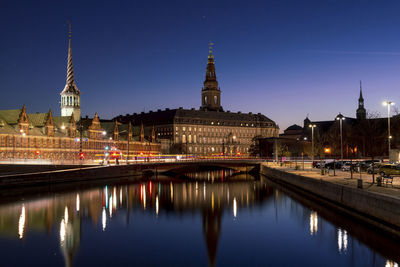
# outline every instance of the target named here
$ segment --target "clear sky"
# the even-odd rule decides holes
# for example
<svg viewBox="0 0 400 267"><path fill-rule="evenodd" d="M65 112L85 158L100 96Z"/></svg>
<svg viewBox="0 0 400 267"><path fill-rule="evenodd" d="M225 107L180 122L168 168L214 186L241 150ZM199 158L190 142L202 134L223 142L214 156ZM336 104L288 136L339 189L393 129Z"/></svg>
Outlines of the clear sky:
<svg viewBox="0 0 400 267"><path fill-rule="evenodd" d="M200 94L206 68L209 40L213 41L217 76L222 92L221 101L225 110L262 113L278 123L282 130L294 123L301 124L308 113L311 120L330 120L340 112L348 116L355 116L359 91L359 80L362 80L366 109L386 115L385 108L380 104L387 99L400 103L400 1L339 0L215 1L166 1L38 1L0 0L0 86L1 90L0 109L16 109L26 104L29 112L47 112L50 107L56 116L60 114L59 95L65 84L67 59L68 29L67 20L72 20L72 44L76 84L81 91L82 115L92 116L97 111L101 118L111 118L120 114L179 107L190 108L200 106Z"/></svg>

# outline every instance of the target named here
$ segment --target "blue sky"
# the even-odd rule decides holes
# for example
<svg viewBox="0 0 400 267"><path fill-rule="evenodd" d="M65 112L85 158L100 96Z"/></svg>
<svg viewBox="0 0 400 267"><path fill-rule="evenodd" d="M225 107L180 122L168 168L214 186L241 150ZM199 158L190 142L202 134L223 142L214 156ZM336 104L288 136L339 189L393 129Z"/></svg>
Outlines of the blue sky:
<svg viewBox="0 0 400 267"><path fill-rule="evenodd" d="M0 47L0 85L2 94L0 109L14 109L26 104L29 112L47 112L50 107L59 116L59 94L65 85L67 57L67 20L72 20L72 44L76 83L82 94L82 115L92 116L97 111L102 118L111 118L120 114L179 107L190 108L200 106L200 93L205 73L209 40L214 43L217 76L222 92L222 104L225 110L262 113L274 120L283 129L294 123L301 124L308 113L311 120L330 120L340 112L348 116L355 116L359 91L359 80L363 81L363 91L366 109L386 115L381 102L388 99L399 103L400 67L400 1L355 1L351 0L287 1L151 1L17 1L1 0L0 5L1 38Z"/></svg>

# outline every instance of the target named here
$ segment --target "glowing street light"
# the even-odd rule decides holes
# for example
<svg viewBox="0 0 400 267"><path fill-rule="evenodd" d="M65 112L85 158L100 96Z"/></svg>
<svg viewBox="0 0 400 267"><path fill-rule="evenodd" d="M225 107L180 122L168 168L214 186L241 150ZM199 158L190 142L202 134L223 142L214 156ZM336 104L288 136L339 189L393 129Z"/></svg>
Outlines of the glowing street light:
<svg viewBox="0 0 400 267"><path fill-rule="evenodd" d="M343 143L342 128L342 123L344 119L345 121L345 117L340 113L339 114L336 118L340 123L340 131L341 145L340 150L341 148L341 162L343 162Z"/></svg>
<svg viewBox="0 0 400 267"><path fill-rule="evenodd" d="M312 132L312 139L311 137L312 145L312 150L311 157L312 163L310 164L313 164L314 160L314 128L317 126L314 124L310 124L309 127L311 128Z"/></svg>
<svg viewBox="0 0 400 267"><path fill-rule="evenodd" d="M391 101L384 101L382 104L385 106L387 106L388 126L388 156L390 160L391 141L391 137L392 138L390 131L390 109L391 105L394 105L395 103Z"/></svg>

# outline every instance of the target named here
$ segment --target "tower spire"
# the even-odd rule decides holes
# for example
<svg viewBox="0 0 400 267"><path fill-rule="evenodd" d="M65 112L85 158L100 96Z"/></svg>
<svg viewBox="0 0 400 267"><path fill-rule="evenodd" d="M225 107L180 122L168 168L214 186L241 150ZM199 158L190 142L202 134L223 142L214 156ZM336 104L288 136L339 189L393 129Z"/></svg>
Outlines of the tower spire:
<svg viewBox="0 0 400 267"><path fill-rule="evenodd" d="M68 23L69 28L68 35L69 43L68 48L67 71L67 77L65 86L63 90L60 95L61 95L61 116L71 116L73 113L75 121L78 121L80 118L80 92L75 83L73 65L72 54L71 35L71 23L69 20Z"/></svg>
<svg viewBox="0 0 400 267"><path fill-rule="evenodd" d="M365 119L366 117L366 109L364 107L364 100L362 94L362 83L360 79L360 95L358 101L358 108L356 112L357 119Z"/></svg>
<svg viewBox="0 0 400 267"><path fill-rule="evenodd" d="M221 92L217 81L215 67L213 51L213 43L209 41L209 49L208 60L206 70L206 74L204 83L204 87L202 89L202 104L201 109L205 110L218 111L223 111L221 104L220 97Z"/></svg>
<svg viewBox="0 0 400 267"><path fill-rule="evenodd" d="M71 23L72 22L68 21L69 27L69 40L68 57L67 74L67 84L69 85L73 85L74 83L74 76L73 65L72 54L71 37Z"/></svg>

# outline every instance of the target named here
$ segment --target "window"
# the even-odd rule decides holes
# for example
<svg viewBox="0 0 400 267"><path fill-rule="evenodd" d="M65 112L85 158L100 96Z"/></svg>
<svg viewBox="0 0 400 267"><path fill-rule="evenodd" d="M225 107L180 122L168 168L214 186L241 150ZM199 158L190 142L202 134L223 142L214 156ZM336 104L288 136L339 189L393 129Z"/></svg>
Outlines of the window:
<svg viewBox="0 0 400 267"><path fill-rule="evenodd" d="M182 143L186 143L186 136L184 133L182 136Z"/></svg>
<svg viewBox="0 0 400 267"><path fill-rule="evenodd" d="M217 96L214 96L214 104L217 104Z"/></svg>
<svg viewBox="0 0 400 267"><path fill-rule="evenodd" d="M182 127L182 130L185 131L186 131L186 127Z"/></svg>
<svg viewBox="0 0 400 267"><path fill-rule="evenodd" d="M205 104L207 104L207 96L205 96L204 99Z"/></svg>
<svg viewBox="0 0 400 267"><path fill-rule="evenodd" d="M188 135L188 142L191 143L192 143L192 135Z"/></svg>

